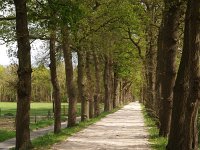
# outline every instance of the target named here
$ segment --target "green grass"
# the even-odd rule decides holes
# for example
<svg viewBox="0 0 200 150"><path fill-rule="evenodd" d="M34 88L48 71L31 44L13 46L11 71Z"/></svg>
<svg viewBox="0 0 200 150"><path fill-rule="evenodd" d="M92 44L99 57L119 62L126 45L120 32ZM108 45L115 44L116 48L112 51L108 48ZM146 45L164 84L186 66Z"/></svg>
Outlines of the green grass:
<svg viewBox="0 0 200 150"><path fill-rule="evenodd" d="M54 124L54 119L52 118L50 119L48 119L38 120L35 124L33 120L30 124L30 130L33 131L33 130L43 128ZM0 129L0 142L7 140L11 138L14 138L15 136L15 131L6 130L4 129ZM47 108L51 106L51 104L49 103L33 103L32 108L33 108L37 109L35 108L41 109L46 107ZM3 103L8 105L3 105L2 101L1 103L0 101L0 106L2 106L2 108L9 109L7 108L12 109L14 110L12 111L16 111L16 104L14 103ZM65 116L62 116L62 121L66 121L67 120ZM78 108L80 108L80 104L78 104ZM101 117L103 115L102 113ZM79 112L80 114L80 109Z"/></svg>
<svg viewBox="0 0 200 150"><path fill-rule="evenodd" d="M94 118L84 122L81 122L74 127L62 129L61 133L57 134L49 133L43 136L33 140L32 142L34 149L41 150L45 149L49 149L52 145L56 143L64 140L75 133L76 133L92 124L93 124L98 121L102 118L103 118L107 115L111 113L113 113L119 109L116 109L111 112L104 112L99 116L96 118Z"/></svg>
<svg viewBox="0 0 200 150"><path fill-rule="evenodd" d="M36 123L31 123L30 125L30 129L31 131L34 130L46 127L52 125L53 125L54 121L53 119L48 119L50 120L41 120ZM11 138L14 138L15 136L15 131L5 130L1 129L0 132L0 136L1 134L0 138L0 142L7 140Z"/></svg>
<svg viewBox="0 0 200 150"><path fill-rule="evenodd" d="M47 116L49 112L50 112L52 116L52 103L31 103L31 108L30 115L33 116L37 115L38 116ZM15 117L16 113L16 102L0 102L0 116L4 116L6 114L10 113L14 115ZM62 115L67 115L67 111L68 105L67 103L62 103ZM80 114L80 104L77 105L78 115Z"/></svg>
<svg viewBox="0 0 200 150"><path fill-rule="evenodd" d="M150 137L149 135L149 140L151 144L152 149L155 150L165 150L166 148L167 142L167 138L161 137L159 137L159 130L156 125L156 123L152 118L148 116L147 111L146 113L144 106L143 108L143 113L145 120L145 124L148 128L148 130Z"/></svg>
<svg viewBox="0 0 200 150"><path fill-rule="evenodd" d="M38 121L35 123L31 123L30 126L30 130L34 130L42 128L53 125L54 124L54 120L52 117L51 119L47 119ZM67 121L67 118L63 117L61 119L62 122Z"/></svg>
<svg viewBox="0 0 200 150"><path fill-rule="evenodd" d="M2 142L8 139L15 137L15 132L13 131L8 131L0 129L0 136L1 134L0 138L0 142Z"/></svg>
<svg viewBox="0 0 200 150"><path fill-rule="evenodd" d="M33 130L43 128L48 126L53 125L54 121L54 120L52 117L51 119L47 119L37 120L36 124L33 120L30 124L30 128L32 132ZM6 113L11 113L15 114L16 112L16 103L10 102L0 102L0 107L3 111L2 110L3 114ZM2 142L11 138L14 138L15 136L15 131L12 131L4 129L0 129L0 142ZM44 109L48 110L48 109L52 107L52 104L50 103L32 103L31 106L32 110L33 108L35 112L36 111ZM80 114L80 104L78 104L78 114ZM66 116L62 116L62 121L66 121ZM103 113L100 115L100 119L101 118L107 113ZM91 123L91 121L95 121L95 119L93 119L87 123L86 121L86 124ZM80 123L80 126L83 126L82 123ZM97 120L99 118L98 116ZM66 104L65 107L66 109ZM2 114L1 116L3 116ZM73 128L72 130L74 130Z"/></svg>
<svg viewBox="0 0 200 150"><path fill-rule="evenodd" d="M41 120L35 123L31 123L30 126L30 130L33 130L42 128L53 125L54 121L53 119L48 119L50 120Z"/></svg>
<svg viewBox="0 0 200 150"><path fill-rule="evenodd" d="M30 129L33 130L46 127L52 125L53 125L54 122L52 114L51 115L51 119L47 119L48 111L51 110L52 110L52 103L31 103L31 118ZM16 114L16 103L14 102L0 102L0 117L4 118L4 115L7 114L13 114L13 120ZM11 131L10 129L1 129L0 134L0 142L7 140L11 138L15 137L15 131ZM62 116L62 121L64 121L66 120L67 110L67 105L66 103L62 103L62 115L66 114L64 115L66 116ZM77 105L78 111L78 115L80 115L80 104ZM42 118L41 118L38 116L46 116ZM36 119L36 124L35 121L35 117Z"/></svg>

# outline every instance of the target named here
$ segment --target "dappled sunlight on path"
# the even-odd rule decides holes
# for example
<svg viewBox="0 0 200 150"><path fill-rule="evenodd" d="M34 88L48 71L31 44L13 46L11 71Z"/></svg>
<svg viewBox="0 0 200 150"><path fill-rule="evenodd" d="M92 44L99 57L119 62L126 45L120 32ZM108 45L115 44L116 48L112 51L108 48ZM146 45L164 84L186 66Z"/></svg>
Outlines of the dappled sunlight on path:
<svg viewBox="0 0 200 150"><path fill-rule="evenodd" d="M141 110L141 105L137 102L133 102L116 112L107 116L100 121L92 125L78 133L70 137L65 141L57 144L52 147L53 150L109 150L149 150L150 148L148 141L148 134L144 125L144 119Z"/></svg>

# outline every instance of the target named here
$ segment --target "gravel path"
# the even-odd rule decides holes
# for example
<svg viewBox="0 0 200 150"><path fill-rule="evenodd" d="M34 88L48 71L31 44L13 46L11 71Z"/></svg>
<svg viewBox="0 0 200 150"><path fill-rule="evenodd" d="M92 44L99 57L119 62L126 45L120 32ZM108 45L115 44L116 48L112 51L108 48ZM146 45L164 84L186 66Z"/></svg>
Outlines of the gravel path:
<svg viewBox="0 0 200 150"><path fill-rule="evenodd" d="M151 149L148 140L148 135L146 127L144 125L144 119L141 110L141 106L138 102L134 102L127 105L120 110L112 114L111 114L104 118L100 121L92 125L76 134L75 134L67 139L67 140L60 143L56 144L52 147L52 150L149 150Z"/></svg>

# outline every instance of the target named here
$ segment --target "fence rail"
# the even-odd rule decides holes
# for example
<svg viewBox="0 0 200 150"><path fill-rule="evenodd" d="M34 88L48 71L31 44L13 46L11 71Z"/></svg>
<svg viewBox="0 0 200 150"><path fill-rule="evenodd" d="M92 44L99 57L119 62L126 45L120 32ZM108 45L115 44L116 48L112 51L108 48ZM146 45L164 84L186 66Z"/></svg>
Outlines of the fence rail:
<svg viewBox="0 0 200 150"><path fill-rule="evenodd" d="M31 122L35 122L45 119L50 119L54 118L53 108L51 109L47 108L41 109L37 109L35 108L30 110L30 118ZM0 108L0 117L3 118L12 118L14 119L16 115L16 109L12 109ZM61 116L63 117L67 117L68 113L68 109L67 105L61 105ZM80 107L78 107L77 110L77 115L80 115L81 111Z"/></svg>

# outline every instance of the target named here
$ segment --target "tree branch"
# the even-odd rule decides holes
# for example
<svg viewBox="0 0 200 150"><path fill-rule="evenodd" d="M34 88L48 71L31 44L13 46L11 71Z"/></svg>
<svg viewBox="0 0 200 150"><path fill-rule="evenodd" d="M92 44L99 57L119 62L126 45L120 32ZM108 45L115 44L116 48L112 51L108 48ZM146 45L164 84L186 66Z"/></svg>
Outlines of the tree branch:
<svg viewBox="0 0 200 150"><path fill-rule="evenodd" d="M31 35L30 34L29 39L36 40L37 39L42 40L50 40L50 37L46 37L40 36Z"/></svg>
<svg viewBox="0 0 200 150"><path fill-rule="evenodd" d="M5 17L0 17L0 21L9 21L16 20L16 16L9 16ZM51 17L49 16L37 16L37 18L41 20L45 19L49 19ZM30 18L29 16L28 18Z"/></svg>
<svg viewBox="0 0 200 150"><path fill-rule="evenodd" d="M143 56L141 54L141 47L139 46L140 40L139 38L138 42L135 42L131 35L131 32L129 27L128 29L128 34L129 38L127 39L131 39L130 40L138 50L139 55L142 60L143 60Z"/></svg>
<svg viewBox="0 0 200 150"><path fill-rule="evenodd" d="M80 39L79 42L80 42L85 39L91 34L97 32L102 28L111 23L114 23L118 21L121 17L115 17L117 18L112 18L108 20L102 24L97 28L96 29L92 29L86 34L85 35L85 36Z"/></svg>
<svg viewBox="0 0 200 150"><path fill-rule="evenodd" d="M0 21L8 21L15 20L17 18L14 16L7 16L9 17L4 17L0 18Z"/></svg>

